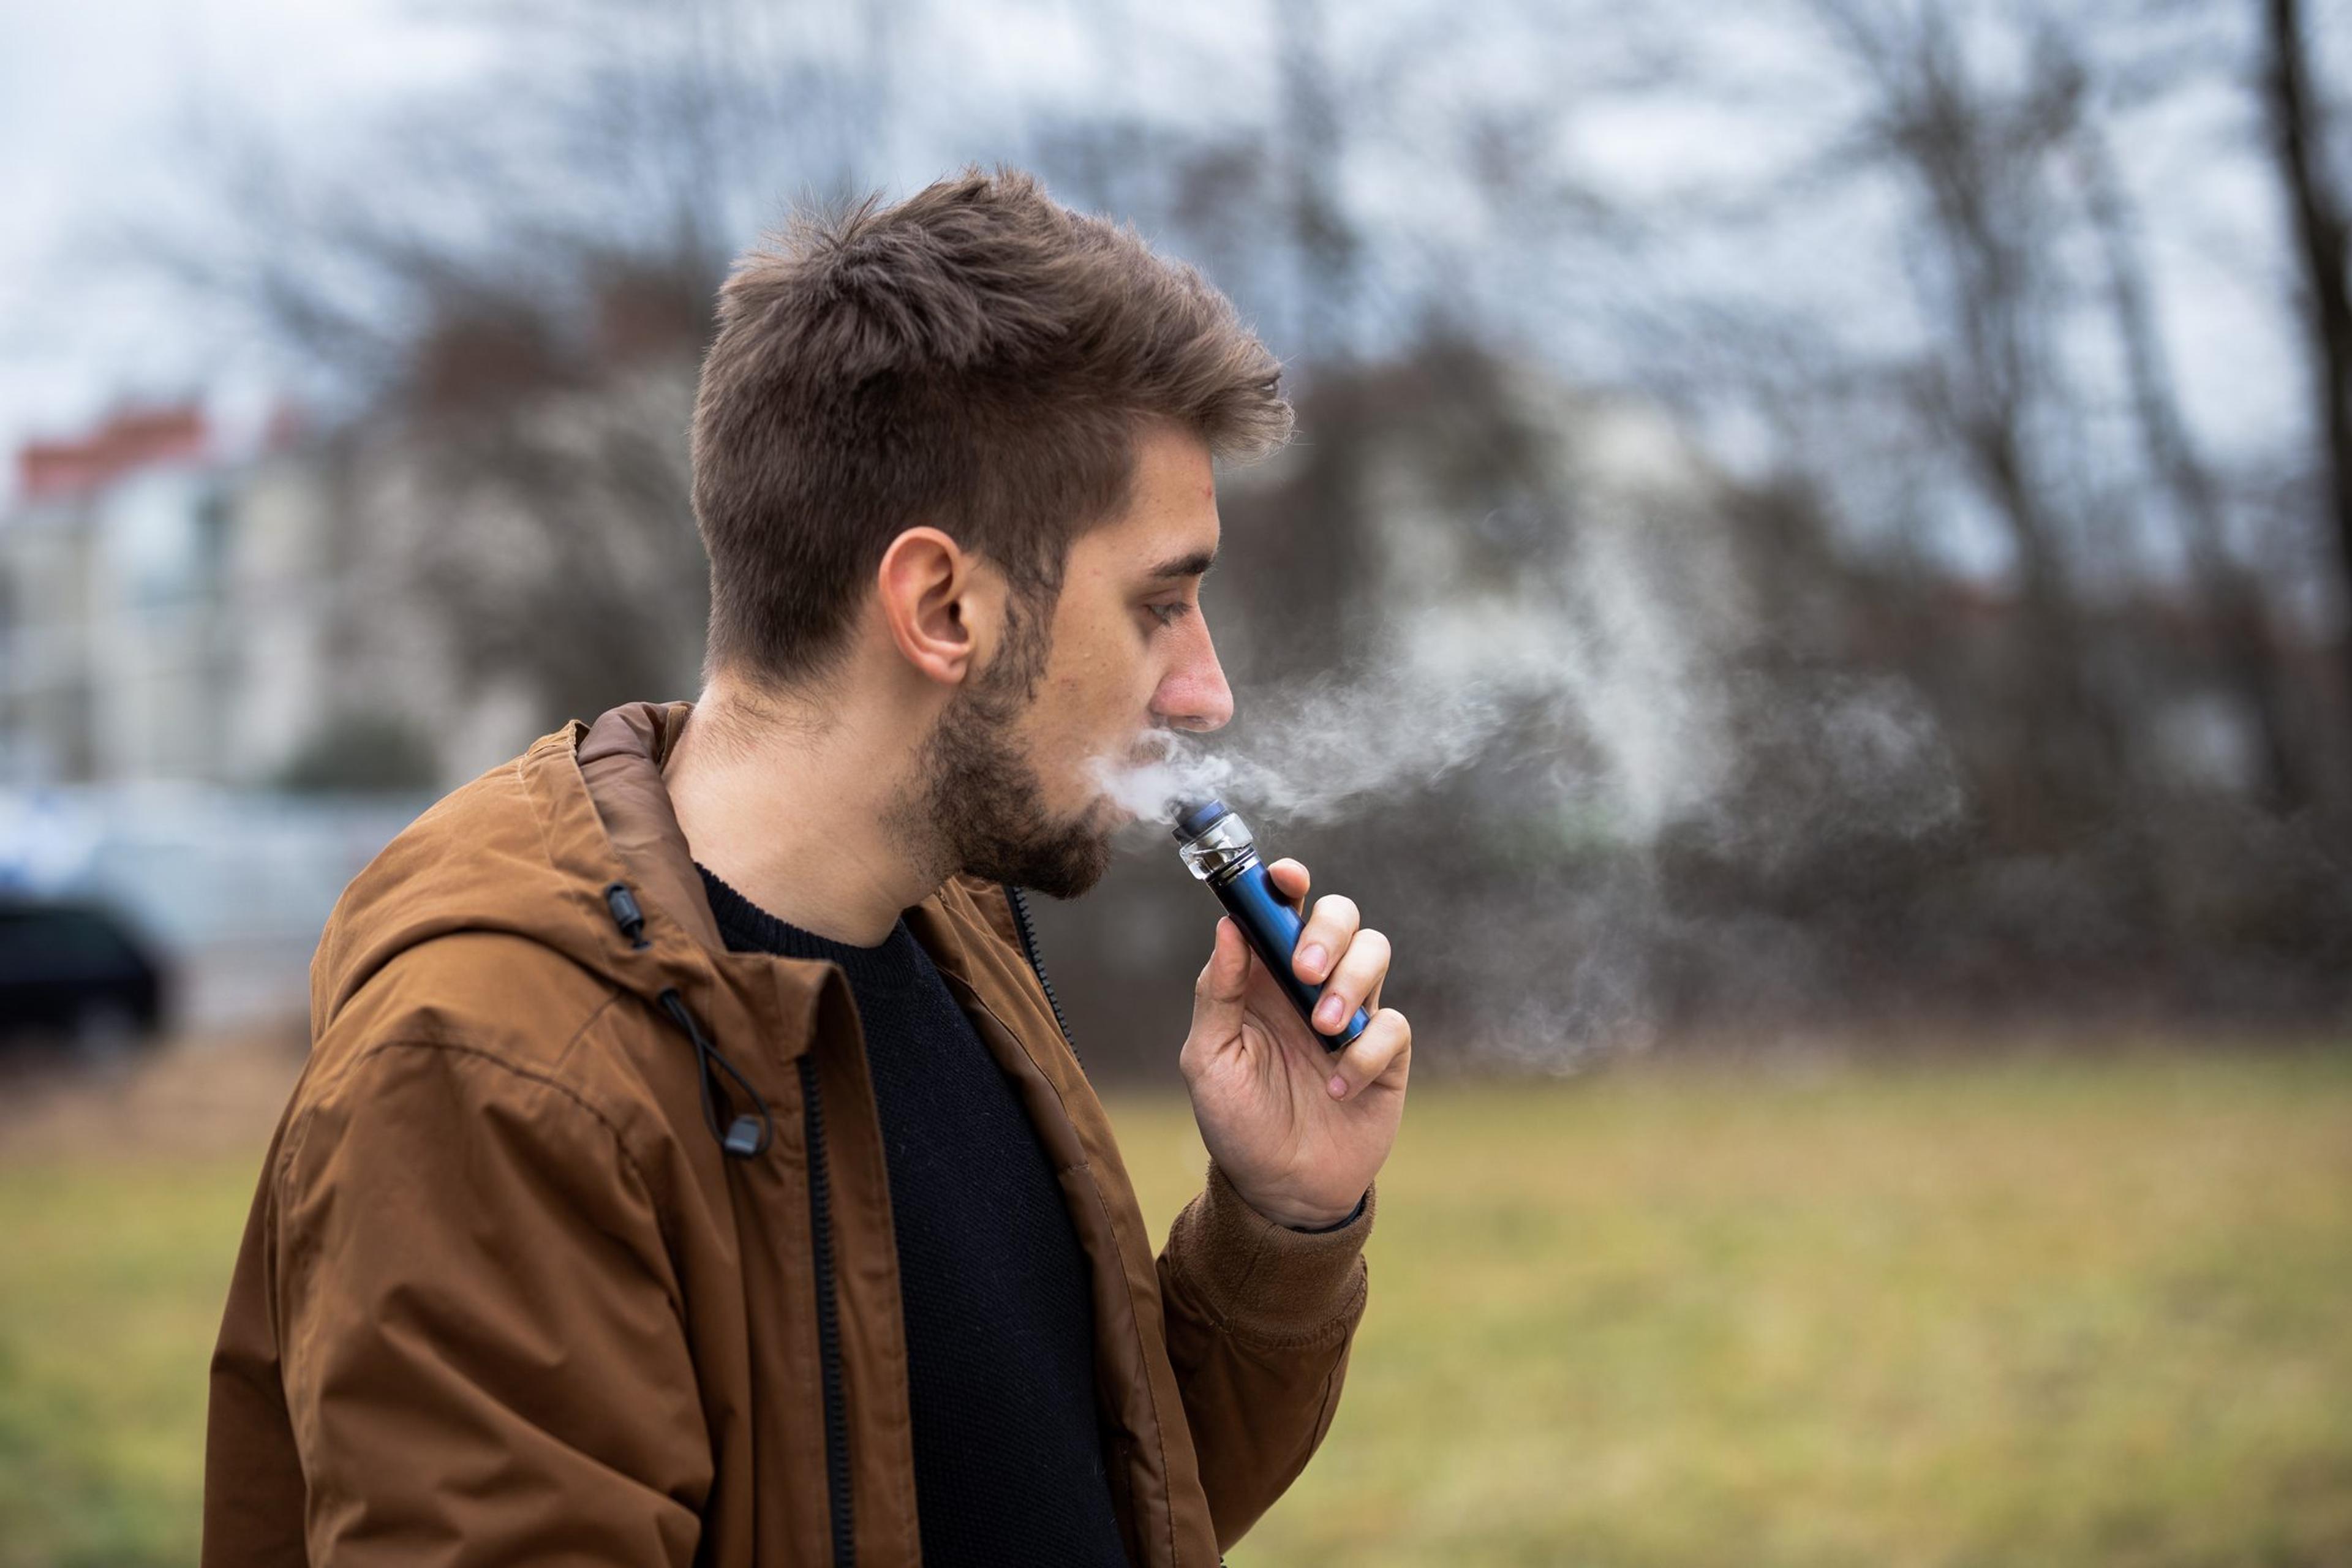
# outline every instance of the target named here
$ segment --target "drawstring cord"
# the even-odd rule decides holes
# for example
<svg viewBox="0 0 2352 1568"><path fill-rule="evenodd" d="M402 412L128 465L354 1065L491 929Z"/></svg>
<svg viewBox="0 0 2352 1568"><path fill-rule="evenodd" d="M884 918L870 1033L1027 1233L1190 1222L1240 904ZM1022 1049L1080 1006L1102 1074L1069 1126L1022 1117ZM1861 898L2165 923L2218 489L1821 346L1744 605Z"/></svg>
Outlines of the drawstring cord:
<svg viewBox="0 0 2352 1568"><path fill-rule="evenodd" d="M754 1087L706 1036L678 991L669 986L656 997L674 1024L686 1035L697 1052L702 1109L707 1126L728 1155L747 1160L764 1152L773 1140L773 1113ZM650 945L642 933L646 917L627 885L615 881L604 889L604 900L616 926L635 950ZM716 1078L722 1071L750 1100L757 1113L738 1114L725 1088Z"/></svg>
<svg viewBox="0 0 2352 1568"><path fill-rule="evenodd" d="M745 1078L705 1036L678 992L673 987L661 992L659 999L674 1021L688 1035L698 1054L703 1113L708 1126L729 1155L749 1159L764 1152L772 1139L773 1124L768 1105ZM734 1115L732 1103L712 1072L714 1067L734 1080L757 1109L757 1114Z"/></svg>

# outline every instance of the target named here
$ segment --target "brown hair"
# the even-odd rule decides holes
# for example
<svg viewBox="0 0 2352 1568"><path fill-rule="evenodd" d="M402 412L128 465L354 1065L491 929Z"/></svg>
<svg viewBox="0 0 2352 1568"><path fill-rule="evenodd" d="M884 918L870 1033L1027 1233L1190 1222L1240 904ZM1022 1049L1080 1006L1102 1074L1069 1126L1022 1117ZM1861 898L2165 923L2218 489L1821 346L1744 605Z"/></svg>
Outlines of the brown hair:
<svg viewBox="0 0 2352 1568"><path fill-rule="evenodd" d="M799 216L786 233L740 258L719 294L718 336L704 363L693 426L693 501L712 570L708 670L737 669L772 684L823 673L889 542L908 527L932 523L998 565L1027 604L1050 606L1071 541L1125 508L1139 423L1158 416L1197 433L1219 458L1261 457L1286 440L1293 415L1278 388L1280 363L1193 268L1156 257L1132 229L1062 208L1025 173L972 169L886 208L873 196L846 213Z"/></svg>

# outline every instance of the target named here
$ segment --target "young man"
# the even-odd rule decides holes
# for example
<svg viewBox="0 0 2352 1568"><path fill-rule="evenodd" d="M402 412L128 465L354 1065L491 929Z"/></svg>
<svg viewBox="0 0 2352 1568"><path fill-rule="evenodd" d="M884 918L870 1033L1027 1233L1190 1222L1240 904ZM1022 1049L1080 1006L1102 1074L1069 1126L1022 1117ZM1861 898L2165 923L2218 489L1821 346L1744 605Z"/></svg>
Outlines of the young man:
<svg viewBox="0 0 2352 1568"><path fill-rule="evenodd" d="M1390 951L1343 897L1316 900L1294 964L1339 1020L1364 1005L1373 1026L1336 1058L1303 1026L1228 921L1218 924L1179 1058L1211 1161L1206 1184L1154 1256L1110 1130L1043 988L1019 887L1076 897L1099 879L1120 820L1098 770L1148 753L1156 730L1214 730L1233 706L1196 602L1218 540L1212 457L1263 453L1288 433L1275 361L1198 276L1007 174L964 176L752 252L727 283L694 423L695 503L713 570L707 688L697 703L633 704L555 732L430 809L351 884L312 966L314 1049L268 1157L214 1361L204 1546L207 1563L1107 1564L1209 1568L1298 1475L1330 1424L1363 1301L1373 1179L1396 1135L1411 1053L1405 1020L1378 1004ZM1285 861L1276 880L1303 900L1307 872Z"/></svg>

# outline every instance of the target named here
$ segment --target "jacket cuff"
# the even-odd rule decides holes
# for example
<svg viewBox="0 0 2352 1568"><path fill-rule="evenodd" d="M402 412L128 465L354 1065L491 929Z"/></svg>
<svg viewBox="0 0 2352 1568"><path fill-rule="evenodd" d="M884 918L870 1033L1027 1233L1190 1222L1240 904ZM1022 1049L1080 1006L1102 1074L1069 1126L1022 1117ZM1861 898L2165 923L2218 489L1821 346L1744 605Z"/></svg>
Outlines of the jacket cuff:
<svg viewBox="0 0 2352 1568"><path fill-rule="evenodd" d="M1360 1197L1351 1212L1340 1221L1327 1226L1311 1227L1285 1226L1285 1228L1302 1234L1325 1234L1343 1229L1366 1213L1370 1186L1365 1196Z"/></svg>
<svg viewBox="0 0 2352 1568"><path fill-rule="evenodd" d="M1203 1191L1173 1222L1169 1246L1189 1280L1223 1325L1262 1340L1297 1341L1314 1338L1361 1312L1367 1281L1361 1251L1377 1211L1376 1184L1367 1189L1353 1217L1336 1228L1312 1232L1297 1230L1269 1220L1252 1208L1213 1159Z"/></svg>

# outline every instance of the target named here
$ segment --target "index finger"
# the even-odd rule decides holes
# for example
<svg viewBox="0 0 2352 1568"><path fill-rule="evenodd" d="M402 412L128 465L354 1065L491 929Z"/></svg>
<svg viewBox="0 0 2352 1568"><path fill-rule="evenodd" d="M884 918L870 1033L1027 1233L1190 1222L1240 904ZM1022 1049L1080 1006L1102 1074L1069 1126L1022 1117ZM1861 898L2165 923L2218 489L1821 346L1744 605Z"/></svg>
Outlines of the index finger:
<svg viewBox="0 0 2352 1568"><path fill-rule="evenodd" d="M1290 900L1295 910L1303 913L1303 906L1310 886L1310 878L1307 868L1295 858L1286 858L1269 863L1266 868L1268 877L1278 891Z"/></svg>

